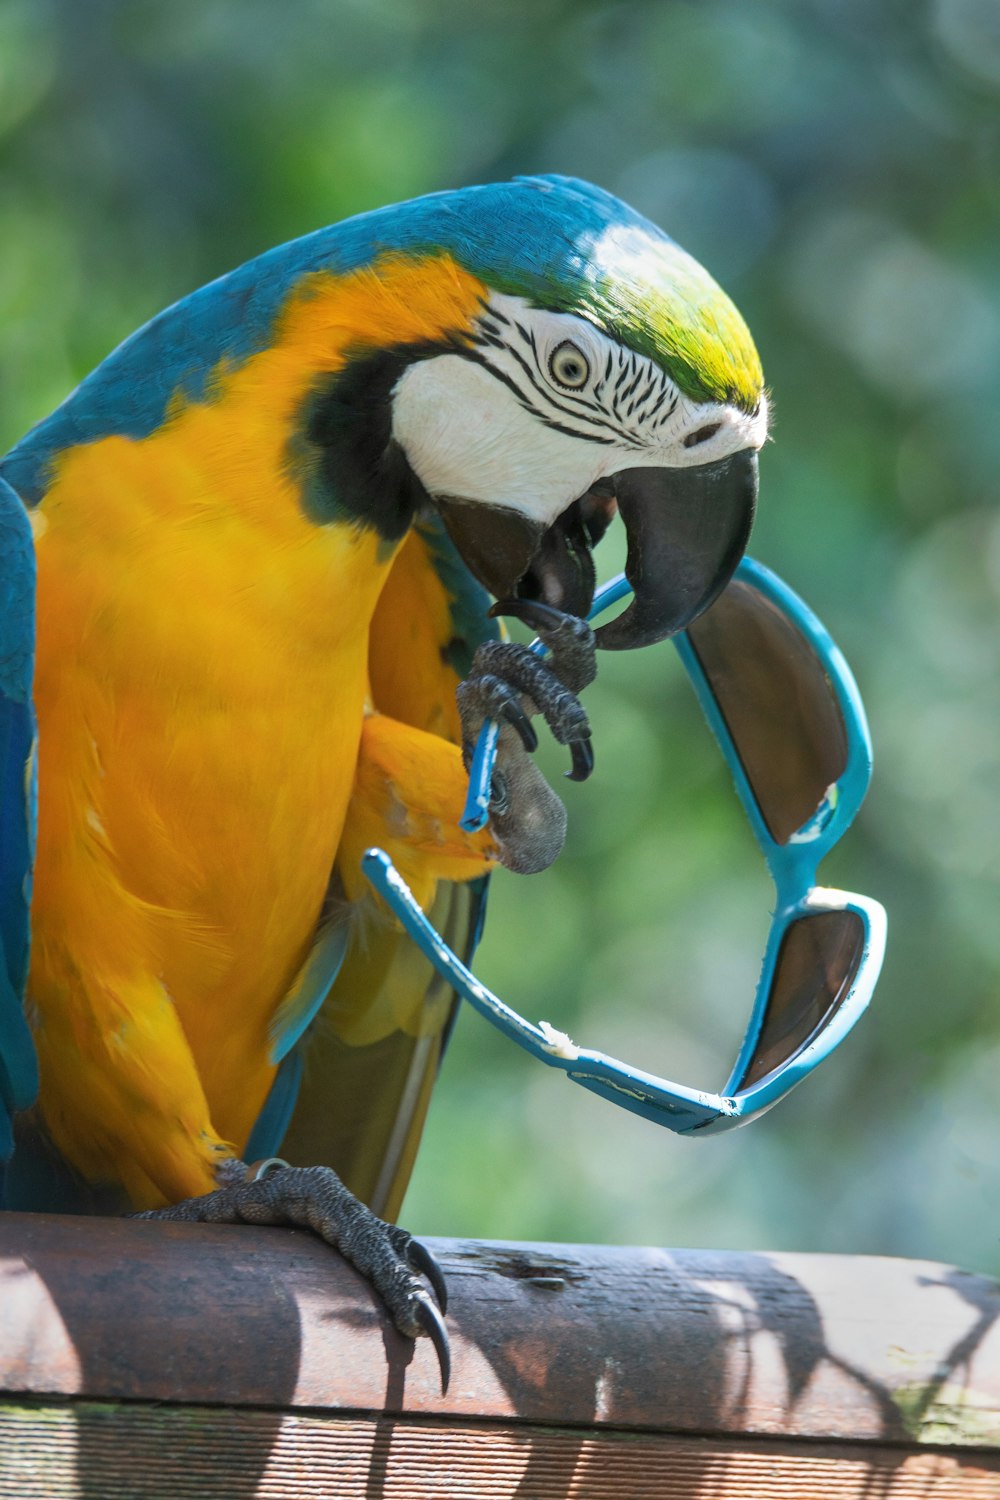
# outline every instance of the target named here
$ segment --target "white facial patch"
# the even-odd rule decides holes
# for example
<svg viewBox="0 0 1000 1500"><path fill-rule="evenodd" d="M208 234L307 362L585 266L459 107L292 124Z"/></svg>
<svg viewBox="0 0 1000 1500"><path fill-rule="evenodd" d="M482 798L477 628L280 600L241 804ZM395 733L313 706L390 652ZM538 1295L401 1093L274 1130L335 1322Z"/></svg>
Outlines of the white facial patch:
<svg viewBox="0 0 1000 1500"><path fill-rule="evenodd" d="M428 493L512 508L548 526L603 473L604 448L549 427L520 403L512 391L480 365L456 354L446 354L409 366L394 391L392 432Z"/></svg>

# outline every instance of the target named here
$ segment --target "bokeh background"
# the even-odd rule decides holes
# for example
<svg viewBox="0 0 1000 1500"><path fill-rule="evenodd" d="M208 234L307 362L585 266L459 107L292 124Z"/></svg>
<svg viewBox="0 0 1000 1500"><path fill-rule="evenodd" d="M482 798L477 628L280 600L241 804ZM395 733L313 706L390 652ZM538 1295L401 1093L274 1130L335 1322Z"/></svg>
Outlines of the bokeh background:
<svg viewBox="0 0 1000 1500"><path fill-rule="evenodd" d="M742 306L760 346L777 413L752 552L782 574L823 617L855 666L877 743L875 784L856 827L824 867L827 880L881 897L890 910L890 953L872 1011L824 1068L765 1119L729 1136L686 1142L597 1100L514 1049L473 1015L463 1017L440 1083L404 1217L418 1231L471 1235L911 1254L1000 1271L1000 400L1000 9L995 0L635 0L285 0L0 0L0 452L54 405L115 343L162 306L272 244L357 211L433 189L541 170L588 176L632 201L707 264ZM567 786L571 843L556 869L532 880L496 877L480 973L513 1004L595 1045L695 1086L722 1085L746 1019L767 928L770 890L724 770L669 646L609 660L590 696L599 772L587 787Z"/></svg>

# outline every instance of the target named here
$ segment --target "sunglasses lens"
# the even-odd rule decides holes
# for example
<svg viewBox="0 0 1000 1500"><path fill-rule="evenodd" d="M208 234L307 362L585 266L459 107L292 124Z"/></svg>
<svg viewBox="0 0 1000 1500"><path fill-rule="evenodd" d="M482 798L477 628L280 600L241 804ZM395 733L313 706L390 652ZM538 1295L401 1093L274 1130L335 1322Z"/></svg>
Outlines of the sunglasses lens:
<svg viewBox="0 0 1000 1500"><path fill-rule="evenodd" d="M847 760L847 732L835 693L818 656L803 635L782 612L750 584L735 580L706 613L688 627L688 637L715 697L768 830L777 843L783 844L816 813L829 787L843 774Z"/></svg>
<svg viewBox="0 0 1000 1500"><path fill-rule="evenodd" d="M820 913L797 919L788 928L782 939L761 1031L754 1053L738 1086L741 1090L762 1080L789 1061L827 1024L851 991L865 948L865 926L856 912L845 910Z"/></svg>

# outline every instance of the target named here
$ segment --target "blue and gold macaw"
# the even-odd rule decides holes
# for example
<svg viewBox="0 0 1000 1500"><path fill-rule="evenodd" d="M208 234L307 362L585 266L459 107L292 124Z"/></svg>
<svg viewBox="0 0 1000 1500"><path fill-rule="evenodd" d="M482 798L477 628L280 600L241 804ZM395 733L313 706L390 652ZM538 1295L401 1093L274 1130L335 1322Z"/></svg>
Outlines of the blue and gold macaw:
<svg viewBox="0 0 1000 1500"><path fill-rule="evenodd" d="M490 864L538 869L559 851L561 807L528 760L536 712L573 751L573 775L590 771L589 729L576 695L592 674L593 637L581 623L594 593L593 547L617 508L626 526L633 604L597 634L597 647L623 650L663 638L710 604L746 547L768 414L758 357L740 314L698 263L621 201L581 181L542 177L439 194L360 216L273 250L170 307L115 350L0 466L30 516L37 573L38 822L27 1004L41 1077L37 1105L19 1117L7 1204L29 1208L134 1210L313 1223L373 1278L401 1329L439 1335L432 1304L413 1271L434 1271L403 1231L371 1218L328 1170L283 1168L248 1180L244 1161L271 1155L334 1166L353 1194L393 1219L408 1176L453 1003L365 888L357 864L367 845L383 845L457 948L473 948ZM33 814L29 634L32 560L14 498L5 487L3 697L3 1098L8 1112L22 1110L33 1094L33 1059L20 1009ZM460 832L464 756L486 714L502 717L506 748L489 827L477 835ZM488 599L550 632L554 665L544 668L496 635Z"/></svg>

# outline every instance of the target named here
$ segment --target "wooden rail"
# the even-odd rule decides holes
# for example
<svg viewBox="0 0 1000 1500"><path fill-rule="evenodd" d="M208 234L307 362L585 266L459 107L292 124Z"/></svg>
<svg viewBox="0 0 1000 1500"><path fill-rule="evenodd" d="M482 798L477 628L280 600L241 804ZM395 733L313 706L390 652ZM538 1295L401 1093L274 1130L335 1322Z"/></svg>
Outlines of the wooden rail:
<svg viewBox="0 0 1000 1500"><path fill-rule="evenodd" d="M1000 1284L938 1264L883 1259L449 1241L431 1241L449 1276L454 1367L450 1392L442 1398L433 1351L397 1337L361 1279L331 1251L304 1232L0 1214L0 1496L5 1500L319 1500L433 1497L606 1500L632 1495L667 1500L912 1500L1000 1500Z"/></svg>

